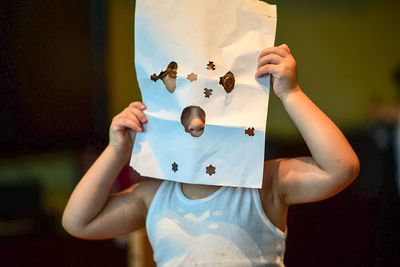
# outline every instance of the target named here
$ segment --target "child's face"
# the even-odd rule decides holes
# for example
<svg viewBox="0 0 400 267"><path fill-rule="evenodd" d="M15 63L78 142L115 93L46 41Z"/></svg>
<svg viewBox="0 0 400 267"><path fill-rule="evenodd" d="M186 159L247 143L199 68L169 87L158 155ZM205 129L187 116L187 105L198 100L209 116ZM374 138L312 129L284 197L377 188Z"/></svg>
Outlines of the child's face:
<svg viewBox="0 0 400 267"><path fill-rule="evenodd" d="M194 137L198 137L202 135L204 131L204 122L198 117L193 117L190 122L190 123L185 131L189 133Z"/></svg>
<svg viewBox="0 0 400 267"><path fill-rule="evenodd" d="M174 67L168 67L167 70L168 75L172 78L177 78L177 67L173 66Z"/></svg>
<svg viewBox="0 0 400 267"><path fill-rule="evenodd" d="M173 93L175 91L176 87L176 76L175 74L175 78L171 77L170 75L166 75L166 76L162 78L162 80L165 86L170 93Z"/></svg>
<svg viewBox="0 0 400 267"><path fill-rule="evenodd" d="M190 134L194 137L199 137L203 134L205 125L205 119L203 114L198 107L190 107L188 111L188 115L183 118L182 120L182 124L184 127L186 132Z"/></svg>
<svg viewBox="0 0 400 267"><path fill-rule="evenodd" d="M169 92L172 93L174 92L176 88L176 84L177 72L178 66L176 62L171 62L168 66L166 72L166 74L162 79L163 82Z"/></svg>

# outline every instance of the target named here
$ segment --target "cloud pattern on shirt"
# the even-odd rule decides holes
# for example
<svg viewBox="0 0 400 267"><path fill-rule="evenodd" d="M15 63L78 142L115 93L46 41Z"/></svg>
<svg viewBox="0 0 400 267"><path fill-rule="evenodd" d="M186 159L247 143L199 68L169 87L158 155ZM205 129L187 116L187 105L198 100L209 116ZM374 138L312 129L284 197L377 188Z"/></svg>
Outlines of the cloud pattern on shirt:
<svg viewBox="0 0 400 267"><path fill-rule="evenodd" d="M258 259L258 261L267 263L267 259L264 258L261 251L254 240L242 229L236 225L227 223L222 221L218 221L218 216L210 219L210 210L207 211L197 217L191 213L181 215L169 210L155 216L160 218L155 226L154 233L159 241L152 246L169 247L169 257L167 261L163 266L178 266L193 265L194 261L199 266L215 265L215 263L228 266L252 266L250 259ZM153 255L157 260L157 252ZM232 240L232 233L234 233L234 240Z"/></svg>

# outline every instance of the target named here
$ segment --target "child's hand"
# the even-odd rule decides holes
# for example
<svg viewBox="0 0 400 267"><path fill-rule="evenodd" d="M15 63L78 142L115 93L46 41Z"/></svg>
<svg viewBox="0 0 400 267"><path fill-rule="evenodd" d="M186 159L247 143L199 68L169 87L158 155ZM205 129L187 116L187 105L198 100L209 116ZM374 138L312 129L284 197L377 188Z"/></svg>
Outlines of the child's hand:
<svg viewBox="0 0 400 267"><path fill-rule="evenodd" d="M258 65L256 75L255 73L256 78L262 77L262 76L267 74L271 74L271 81L274 91L278 98L284 100L288 94L294 91L299 90L297 75L296 63L293 57L289 48L286 44L284 44L277 47L273 47L265 49L261 52L258 58Z"/></svg>
<svg viewBox="0 0 400 267"><path fill-rule="evenodd" d="M110 137L109 146L114 149L117 154L123 156L130 156L136 134L136 132L143 132L142 124L147 122L147 118L143 112L147 108L144 104L140 102L133 102L126 108L120 113L114 117L111 124L109 133Z"/></svg>

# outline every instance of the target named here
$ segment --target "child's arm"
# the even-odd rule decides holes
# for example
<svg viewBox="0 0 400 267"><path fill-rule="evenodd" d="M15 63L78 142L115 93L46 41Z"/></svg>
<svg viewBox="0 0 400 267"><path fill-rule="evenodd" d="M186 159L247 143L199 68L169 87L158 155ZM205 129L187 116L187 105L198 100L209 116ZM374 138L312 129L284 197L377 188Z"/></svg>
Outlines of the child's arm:
<svg viewBox="0 0 400 267"><path fill-rule="evenodd" d="M146 210L143 195L147 193L151 188L152 181L133 186L125 191L115 195L111 195L111 188L122 167L128 162L133 145L134 140L137 132L142 130L141 124L147 122L147 119L143 112L145 107L142 103L134 102L122 112L113 118L110 128L110 143L100 156L83 177L73 192L64 212L62 222L65 229L72 235L82 238L93 239L108 238L127 233L140 228L144 226Z"/></svg>
<svg viewBox="0 0 400 267"><path fill-rule="evenodd" d="M273 180L274 191L278 192L280 198L287 204L310 202L325 199L339 192L351 183L359 173L359 162L355 153L341 132L331 120L303 93L298 84L297 77L296 63L287 45L282 45L278 47L268 48L262 51L259 57L259 63L256 78L266 74L270 74L274 92L281 101L285 109L297 127L304 139L311 153L312 157L273 160L266 163L267 176Z"/></svg>

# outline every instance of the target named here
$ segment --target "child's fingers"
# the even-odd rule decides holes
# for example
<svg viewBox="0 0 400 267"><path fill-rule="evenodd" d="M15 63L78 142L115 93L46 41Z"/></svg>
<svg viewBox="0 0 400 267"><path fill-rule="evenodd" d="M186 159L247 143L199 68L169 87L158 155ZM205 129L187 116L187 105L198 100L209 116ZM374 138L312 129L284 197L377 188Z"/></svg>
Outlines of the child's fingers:
<svg viewBox="0 0 400 267"><path fill-rule="evenodd" d="M119 131L123 130L127 128L131 129L137 132L139 132L143 131L142 126L140 122L136 117L132 118L133 116L130 117L125 114L123 114L116 116L113 120L111 130L115 131Z"/></svg>
<svg viewBox="0 0 400 267"><path fill-rule="evenodd" d="M291 51L288 45L287 44L283 44L278 47L284 49L287 53L291 54Z"/></svg>
<svg viewBox="0 0 400 267"><path fill-rule="evenodd" d="M131 108L136 108L140 110L142 110L146 109L146 105L141 102L135 101L137 102L133 102L128 106Z"/></svg>
<svg viewBox="0 0 400 267"><path fill-rule="evenodd" d="M145 123L147 122L147 118L143 111L135 107L131 106L128 109L128 116L133 116L137 118L141 123Z"/></svg>
<svg viewBox="0 0 400 267"><path fill-rule="evenodd" d="M143 111L146 107L143 103L139 102L133 102L119 114L114 117L111 124L110 129L112 131L119 131L124 130L127 128L131 129L136 132L143 132L142 123L147 123L147 118Z"/></svg>
<svg viewBox="0 0 400 267"><path fill-rule="evenodd" d="M269 47L271 48L267 48L261 51L258 58L259 59L267 55L272 54L276 54L284 58L288 55L287 49L286 51L283 47Z"/></svg>
<svg viewBox="0 0 400 267"><path fill-rule="evenodd" d="M145 123L147 122L147 118L143 111L144 110L148 107L141 102L133 102L123 111L129 113L132 115L136 116L140 121L140 122Z"/></svg>
<svg viewBox="0 0 400 267"><path fill-rule="evenodd" d="M258 68L264 65L269 64L280 64L282 61L283 59L284 58L276 54L269 54L260 58L259 59L258 64Z"/></svg>
<svg viewBox="0 0 400 267"><path fill-rule="evenodd" d="M265 75L269 74L273 75L279 73L279 70L278 65L272 64L266 64L258 68L256 73L255 76L257 78L261 77Z"/></svg>
<svg viewBox="0 0 400 267"><path fill-rule="evenodd" d="M143 103L139 102L133 102L119 114L114 117L110 129L113 131L120 131L126 129L124 128L129 128L135 131L143 131L142 124L147 122L147 118L143 112L143 111L146 107Z"/></svg>

